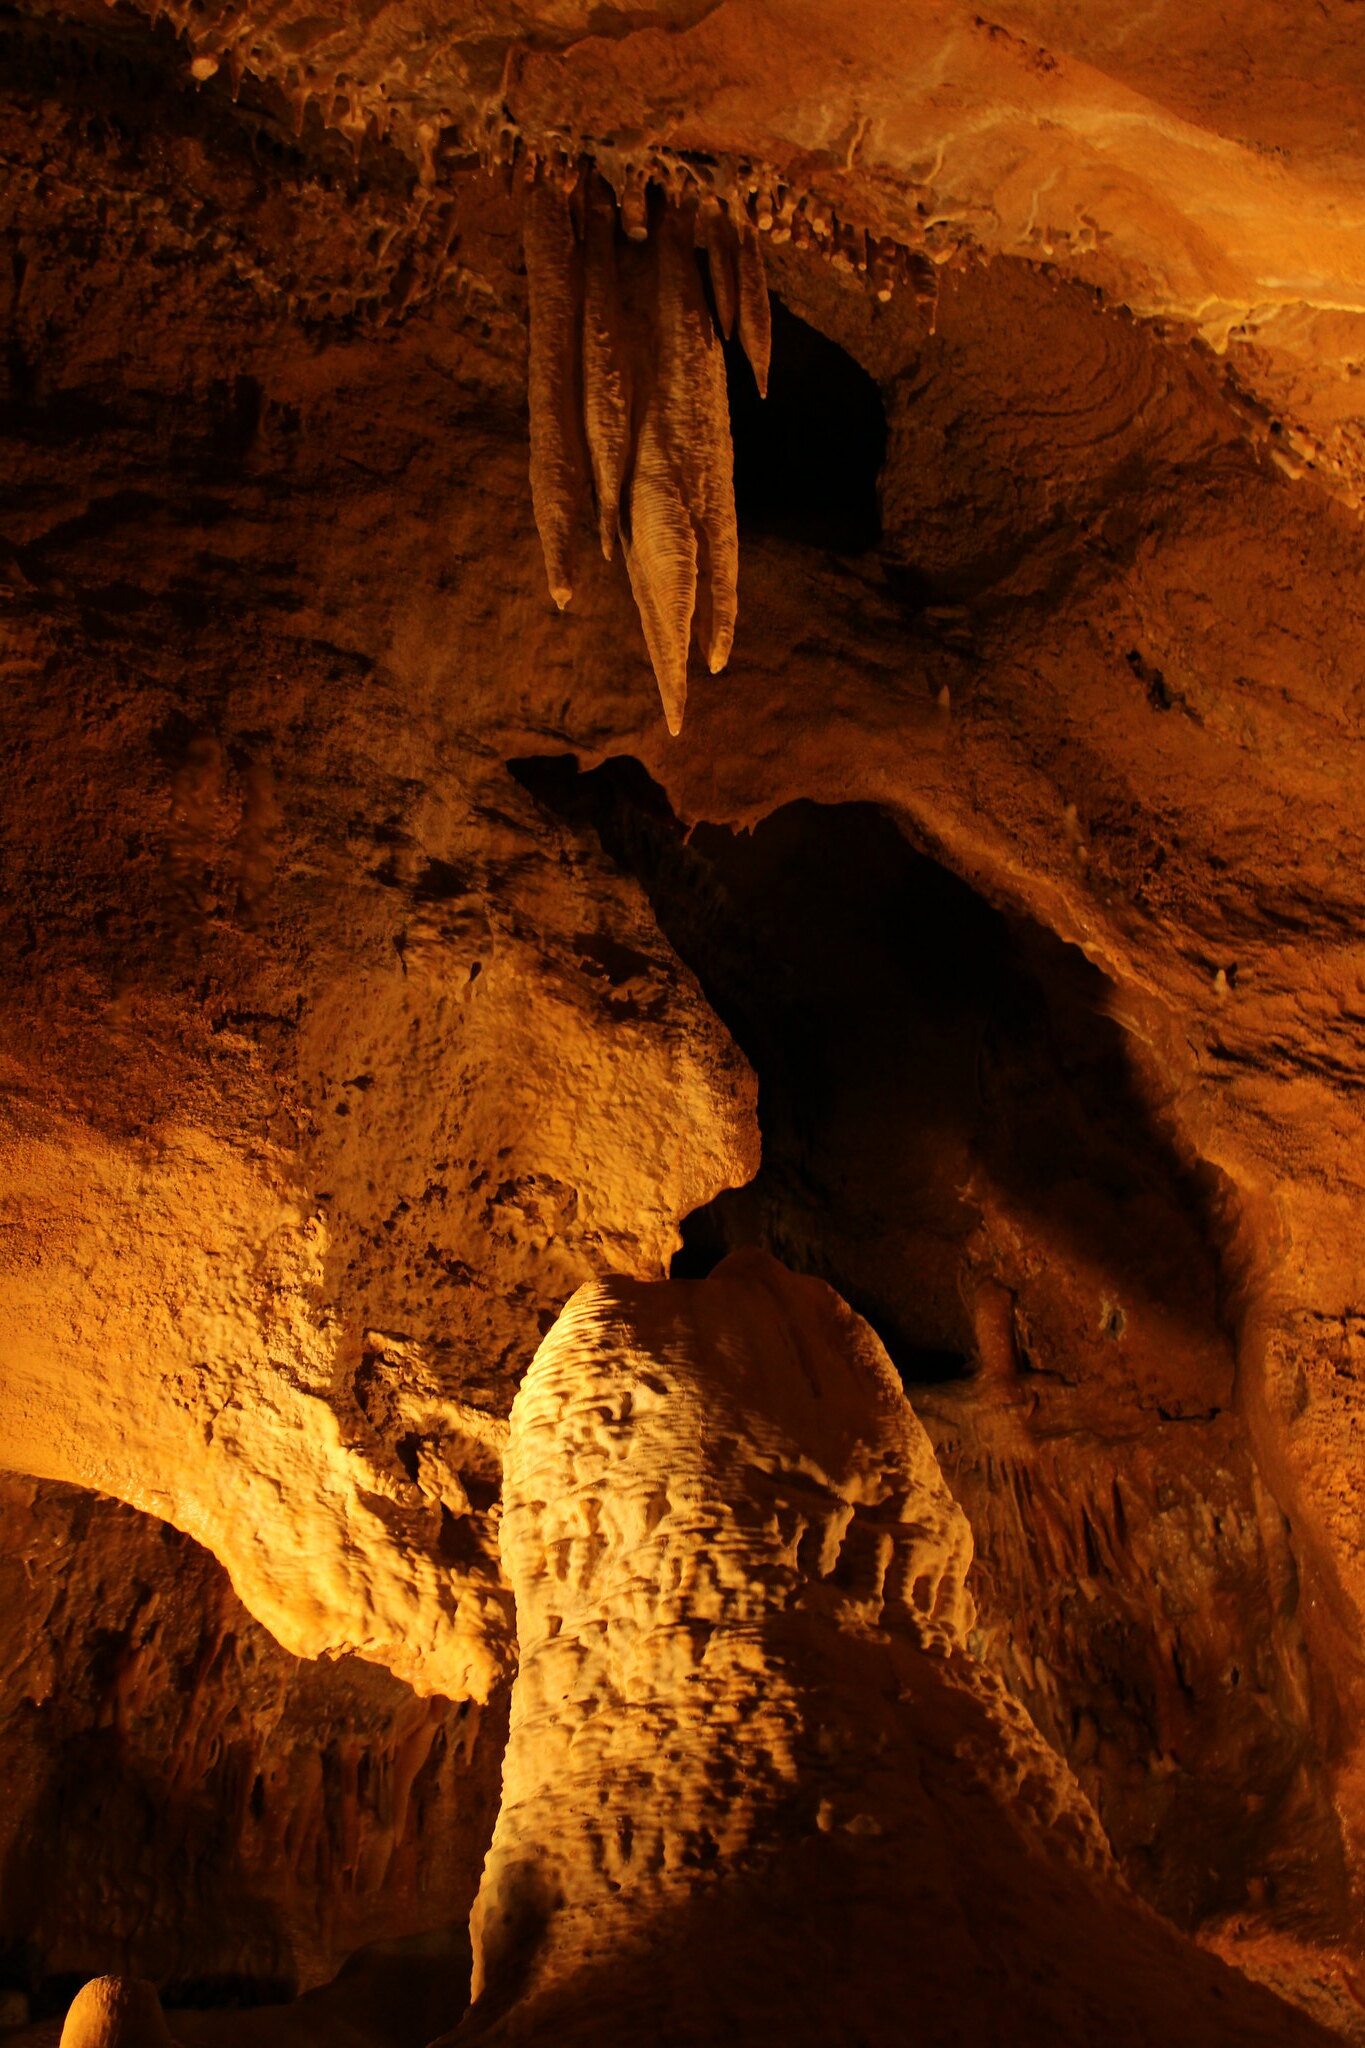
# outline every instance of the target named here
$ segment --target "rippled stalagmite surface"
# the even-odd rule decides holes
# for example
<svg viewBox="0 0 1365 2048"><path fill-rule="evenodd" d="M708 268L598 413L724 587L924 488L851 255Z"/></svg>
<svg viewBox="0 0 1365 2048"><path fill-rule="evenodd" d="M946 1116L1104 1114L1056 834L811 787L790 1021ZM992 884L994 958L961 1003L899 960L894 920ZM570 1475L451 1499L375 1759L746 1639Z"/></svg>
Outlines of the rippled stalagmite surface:
<svg viewBox="0 0 1365 2048"><path fill-rule="evenodd" d="M1323 2040L1316 2027L1177 1940L1124 1893L1093 1810L1019 1707L968 1653L970 1534L879 1340L826 1286L743 1251L701 1281L596 1284L579 1291L538 1353L514 1403L504 1489L504 1554L516 1597L521 1649L498 1820L474 1914L474 2005L450 2044L477 2041L902 2041L909 2012L921 2041L1095 2041L1117 2025L1128 2042Z"/></svg>

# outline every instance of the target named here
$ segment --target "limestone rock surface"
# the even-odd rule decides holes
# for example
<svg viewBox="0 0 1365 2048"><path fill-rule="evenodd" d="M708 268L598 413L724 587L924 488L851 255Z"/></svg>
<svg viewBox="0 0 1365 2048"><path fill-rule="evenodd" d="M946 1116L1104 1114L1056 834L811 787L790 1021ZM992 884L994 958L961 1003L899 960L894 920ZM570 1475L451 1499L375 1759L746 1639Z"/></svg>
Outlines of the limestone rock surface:
<svg viewBox="0 0 1365 2048"><path fill-rule="evenodd" d="M0 1885L4 1906L3 1962L16 1992L42 2014L80 1979L102 1971L151 1978L174 2007L206 1999L274 2003L328 1981L358 1948L467 1919L497 1804L506 1694L486 1707L421 1697L381 1668L356 1658L302 1663L283 1651L237 1599L220 1564L179 1531L108 1498L7 1476L0 1483Z"/></svg>
<svg viewBox="0 0 1365 2048"><path fill-rule="evenodd" d="M210 99L264 89L284 136L331 135L357 149L374 140L403 153L425 201L449 164L516 145L594 147L636 184L661 160L698 163L785 233L782 192L807 205L809 240L836 247L835 221L851 230L845 261L868 265L885 239L947 261L963 246L1051 266L1227 355L1237 383L1286 467L1316 472L1356 503L1362 486L1360 407L1354 386L1365 300L1358 231L1363 180L1357 118L1362 79L1350 0L1328 0L1307 19L1293 0L1249 0L1233 14L1211 4L1163 5L1110 27L1064 0L1020 0L987 19L962 0L934 0L907 15L872 0L656 0L648 6L494 3L448 15L425 0L403 0L375 17L342 1L159 6L141 8L184 33L181 75ZM431 287L425 260L396 285L400 303Z"/></svg>
<svg viewBox="0 0 1365 2048"><path fill-rule="evenodd" d="M699 1282L597 1284L579 1291L541 1347L514 1403L505 1480L504 1555L516 1595L521 1647L499 1816L473 1919L474 2005L450 2043L534 2041L902 2040L909 2012L923 2041L1092 2041L1111 2028L1125 2041L1324 2041L1317 2027L1179 1941L1123 1891L1099 1825L1075 1782L1007 1693L964 1650L970 1535L878 1339L823 1283L791 1275L761 1252L740 1252Z"/></svg>
<svg viewBox="0 0 1365 2048"><path fill-rule="evenodd" d="M750 1083L722 1031L613 877L548 841L496 762L452 753L443 683L422 715L399 684L377 749L371 658L310 631L310 681L284 646L271 675L293 674L333 737L295 752L274 709L242 699L224 727L221 687L262 680L239 599L224 598L216 658L198 627L154 653L162 684L136 693L135 732L83 662L77 600L68 652L96 695L102 733L56 806L41 762L64 748L63 624L29 615L46 652L13 620L6 740L33 802L9 810L6 903L12 937L3 1147L10 1220L0 1298L8 1360L0 1453L10 1468L96 1487L175 1522L224 1558L244 1599L296 1654L369 1653L429 1692L486 1698L511 1655L493 1526L508 1372L564 1298L598 1263L661 1271L682 1215L754 1158ZM156 571L140 511L124 532L133 577ZM111 894L95 875L108 861L128 871ZM44 1031L67 989L69 1025ZM60 903L47 892L54 868L68 873ZM184 333L174 317L163 333L174 356ZM340 537L334 522L316 534L325 553Z"/></svg>
<svg viewBox="0 0 1365 2048"><path fill-rule="evenodd" d="M412 1930L415 1892L469 1890L489 1818L453 1768L434 1777L421 1854L388 1793L459 1692L498 1691L516 1654L499 1519L508 1410L537 1342L578 1288L757 1243L847 1294L888 1341L975 1540L969 1650L917 1649L911 1730L949 1798L963 1727L998 1747L1004 1686L1086 1793L1135 1894L1358 2040L1365 2006L1365 1493L1362 1489L1361 716L1359 29L1349 0L1099 13L1026 0L987 21L963 5L479 6L137 8L25 0L0 21L0 604L0 1031L4 1457L27 1468L8 1568L67 1549L89 1628L28 1582L3 1629L52 1636L42 1683L6 1679L5 1770L39 1797L54 1752L99 1736L115 1759L61 1829L34 1917L27 1850L0 1870L0 2013L86 1973L209 1974L272 1949L316 1985L351 1941ZM725 677L691 674L684 732L666 733L625 580L584 547L565 614L547 597L529 479L528 293L519 196L532 149L606 181L621 286L663 194L691 194L727 369L745 596ZM1018 1941L1083 1973L1070 1930L1096 1926L1095 2035L1112 2034L1122 1946L1103 1869L1053 1865L964 1789L977 1887L1006 1929L1054 1869L1063 1905ZM227 1944L151 1822L87 1857L103 1787L159 1810L180 1755L213 1811L189 1865L254 1855L264 1933L237 1894ZM629 493L619 355L602 266L589 414L600 539ZM147 1556L193 1557L172 1522L210 1542L258 1621L212 1656L234 1595L204 1562L153 1579L157 1614L137 1622ZM812 1849L811 1898L834 1868L896 1900L906 1872L836 1825ZM119 1493L142 1533L80 1537L65 1487ZM1223 1983L1140 1914L1150 1984ZM919 1976L919 2010L948 2013L983 1966L963 1933L953 1969ZM376 1928L345 1873L389 1869L394 1920ZM576 811L553 791L599 774L636 796ZM770 318L765 408L734 371ZM255 1673L280 1712L266 1749L245 1738ZM744 229L713 263L707 197ZM805 1970L798 1888L777 1949ZM194 1676L156 1691L157 1646Z"/></svg>

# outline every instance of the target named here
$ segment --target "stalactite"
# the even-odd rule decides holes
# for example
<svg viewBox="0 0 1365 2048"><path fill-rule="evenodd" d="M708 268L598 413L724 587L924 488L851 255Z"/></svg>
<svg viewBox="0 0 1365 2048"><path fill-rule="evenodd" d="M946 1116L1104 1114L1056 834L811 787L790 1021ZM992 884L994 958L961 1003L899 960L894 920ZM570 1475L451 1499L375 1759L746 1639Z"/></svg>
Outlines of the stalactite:
<svg viewBox="0 0 1365 2048"><path fill-rule="evenodd" d="M582 261L562 184L546 176L530 186L526 200L524 243L530 306L530 352L531 484L535 515L542 542L551 597L562 611L572 599L571 545L575 516L585 482L579 358L582 293Z"/></svg>
<svg viewBox="0 0 1365 2048"><path fill-rule="evenodd" d="M738 327L740 338L753 370L760 394L766 397L771 353L771 315L761 248L756 231L746 224L740 228L737 253L738 299Z"/></svg>
<svg viewBox="0 0 1365 2048"><path fill-rule="evenodd" d="M562 610L572 595L571 540L590 476L601 550L610 560L619 535L670 731L680 731L686 697L689 642L694 631L711 673L722 670L731 652L737 609L738 546L727 389L721 338L737 330L765 392L770 346L769 310L759 237L747 219L735 224L718 201L699 205L695 193L672 198L626 170L615 191L596 170L560 172L543 165L533 168L527 192L525 243L531 315L532 490L551 592ZM696 258L700 249L708 259L714 315Z"/></svg>
<svg viewBox="0 0 1365 2048"><path fill-rule="evenodd" d="M733 461L723 354L706 301L694 255L694 223L690 210L663 208L653 237L656 268L654 374L648 386L641 426L640 458L631 497L630 577L643 613L642 585L658 593L648 608L667 622L667 641L651 646L670 730L680 729L686 692L688 642L695 610L699 644L712 674L724 667L733 638L737 598L738 551L733 486ZM683 542L672 510L675 499L680 502L688 534Z"/></svg>
<svg viewBox="0 0 1365 2048"><path fill-rule="evenodd" d="M631 493L630 533L625 546L626 562L670 733L680 733L687 692L687 658L697 588L697 542L684 496L662 435L662 425L657 408L647 411L638 442Z"/></svg>
<svg viewBox="0 0 1365 2048"><path fill-rule="evenodd" d="M583 340L584 416L597 508L600 541L604 557L610 562L618 532L621 498L630 453L632 380L630 351L625 330L616 257L617 211L611 189L592 173L585 203L586 264Z"/></svg>
<svg viewBox="0 0 1365 2048"><path fill-rule="evenodd" d="M697 221L697 240L707 255L712 294L722 335L727 342L733 334L738 311L737 242L727 217L718 200L709 196L699 207Z"/></svg>
<svg viewBox="0 0 1365 2048"><path fill-rule="evenodd" d="M533 500L552 595L561 610L572 600L572 536L592 497L601 551L610 561L619 537L670 730L680 730L686 700L688 647L693 631L713 675L729 660L736 620L738 555L727 395L720 339L740 338L761 395L768 391L771 319L761 235L807 247L841 269L859 274L882 304L908 276L918 301L935 303L938 249L914 253L836 217L829 207L741 164L710 175L671 158L640 165L608 152L595 163L529 151L517 129L491 117L484 157L490 166L526 163L525 249L531 316L530 383ZM711 291L708 302L696 256L704 256Z"/></svg>

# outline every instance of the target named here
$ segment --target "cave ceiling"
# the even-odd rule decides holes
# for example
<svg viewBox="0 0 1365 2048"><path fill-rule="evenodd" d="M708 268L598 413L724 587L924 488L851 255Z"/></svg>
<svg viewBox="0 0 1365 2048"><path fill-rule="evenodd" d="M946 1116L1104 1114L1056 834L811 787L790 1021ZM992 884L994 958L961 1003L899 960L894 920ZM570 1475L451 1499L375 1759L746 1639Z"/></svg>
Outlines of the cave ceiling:
<svg viewBox="0 0 1365 2048"><path fill-rule="evenodd" d="M364 1945L459 1930L451 1948L388 1950L363 1981L412 1989L411 2048L458 2020L451 1972L488 1991L460 2037L597 2039L584 1959L623 1954L673 1913L679 1957L720 1944L733 2012L743 1969L712 1921L678 1901L730 1861L766 1856L801 1801L821 1816L774 1895L842 1928L849 1898L914 1918L903 1860L881 1838L934 1843L931 1918L978 1886L1001 1898L1065 1836L1038 1906L997 1952L955 1933L962 1971L986 1974L972 2027L1037 1994L1023 2039L1092 2039L1104 1971L1026 1992L1029 1957L1074 1915L1131 1993L1136 2040L1224 2038L1199 2030L1230 1999L1226 2039L1365 2039L1365 34L1351 0L1102 9L1019 0L987 18L948 0L269 6L27 0L0 8L0 2022L51 2027L85 1978L146 1977L173 2006L309 1993L281 2040L339 2024L324 1984ZM601 1750L601 1795L659 1839L646 1908L629 1841L564 1822L555 1683L683 1727L658 1784ZM669 1451L647 1396L659 1372L680 1419L669 1441L714 1519L728 1502L808 1532L769 1558L738 1507L731 1550L693 1560L651 1678L601 1647L671 1597ZM882 1463L837 1458L754 1359L847 1395ZM624 1977L635 2034L670 2038L690 1969ZM773 1788L735 1788L728 1727L769 1712ZM853 1773L793 1737L832 1684L847 1755L901 1758ZM754 1904L753 1941L795 1985L804 1954L781 1913ZM907 1792L913 1744L867 1700L902 1687L933 1795ZM792 1995L792 2039L828 2038L825 1989ZM229 2015L172 2015L177 2040L235 2040ZM563 1894L526 1892L524 1866L546 1841ZM765 1589L790 1573L801 1628L769 1615ZM728 1465L696 1416L734 1409ZM890 2038L875 1972L866 2038Z"/></svg>

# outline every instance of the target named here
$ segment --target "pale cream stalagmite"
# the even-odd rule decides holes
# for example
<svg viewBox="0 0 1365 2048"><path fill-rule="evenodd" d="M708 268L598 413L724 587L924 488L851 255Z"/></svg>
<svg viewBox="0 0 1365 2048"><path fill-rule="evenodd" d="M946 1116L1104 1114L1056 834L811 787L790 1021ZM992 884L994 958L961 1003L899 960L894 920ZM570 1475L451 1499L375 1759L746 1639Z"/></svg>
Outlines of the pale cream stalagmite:
<svg viewBox="0 0 1365 2048"><path fill-rule="evenodd" d="M472 1922L474 2004L448 2043L793 2043L1093 2045L1119 2013L1126 2043L1306 2043L1318 2032L1172 1934L1123 1892L1093 1810L1019 1707L969 1653L971 1535L879 1340L830 1288L746 1250L700 1281L605 1281L580 1288L539 1350L515 1400L504 1474L503 1560L516 1595L520 1648L500 1813Z"/></svg>
<svg viewBox="0 0 1365 2048"><path fill-rule="evenodd" d="M876 1734L841 1697L827 1654L851 1630L878 1629L889 1611L904 1612L946 1645L970 1626L970 1534L877 1339L823 1284L795 1277L761 1253L734 1254L711 1280L650 1285L613 1280L581 1288L541 1347L516 1400L504 1475L503 1562L516 1590L520 1649L501 1811L473 1922L475 2025L514 2004L497 2038L577 2021L558 2008L576 1976L601 1966L612 1999L648 1998L621 1957L655 1926L682 1955L691 1945L688 1910L707 1910L735 1880L764 1871L775 1842L799 1843L854 1826L878 1771ZM837 1691L817 1706L811 1688L829 1678Z"/></svg>
<svg viewBox="0 0 1365 2048"><path fill-rule="evenodd" d="M718 201L672 200L640 188L621 196L623 232L615 193L595 170L556 174L543 167L528 184L525 242L531 317L532 496L553 598L562 609L572 596L572 533L586 506L585 479L591 478L600 543L609 560L619 535L670 731L680 731L686 699L689 645L694 632L712 674L723 669L731 652L737 608L738 546L725 363L716 321L726 339L737 328L764 393L770 352L770 314L759 239L747 221L734 222ZM706 251L715 310L708 304L695 252Z"/></svg>
<svg viewBox="0 0 1365 2048"><path fill-rule="evenodd" d="M143 1978L104 1976L89 1980L77 1994L66 2014L59 2048L174 2048L155 1985Z"/></svg>

